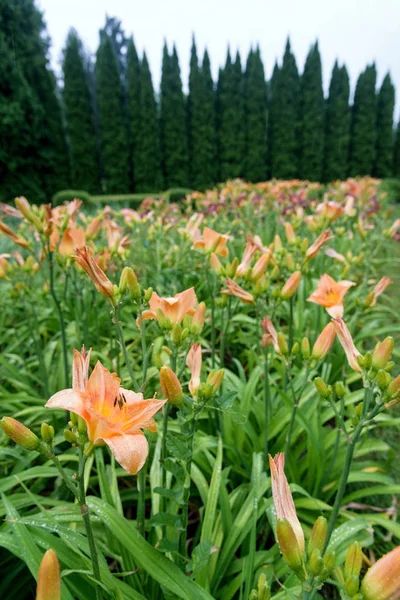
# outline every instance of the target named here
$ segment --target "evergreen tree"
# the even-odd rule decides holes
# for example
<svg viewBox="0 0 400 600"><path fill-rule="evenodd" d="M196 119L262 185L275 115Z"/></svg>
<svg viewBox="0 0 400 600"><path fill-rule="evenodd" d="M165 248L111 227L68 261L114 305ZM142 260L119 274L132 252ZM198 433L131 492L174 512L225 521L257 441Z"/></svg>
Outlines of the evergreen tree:
<svg viewBox="0 0 400 600"><path fill-rule="evenodd" d="M193 39L191 53L189 81L188 116L190 180L190 186L196 189L203 190L215 184L215 113L213 83L211 74L210 63L207 51L205 51L202 65L200 69L194 37Z"/></svg>
<svg viewBox="0 0 400 600"><path fill-rule="evenodd" d="M140 82L141 76L139 59L132 36L128 42L127 55L127 98L129 125L129 138L130 152L133 161L132 170L134 187L136 187L136 164L137 140L140 123ZM148 108L151 110L151 106Z"/></svg>
<svg viewBox="0 0 400 600"><path fill-rule="evenodd" d="M100 124L101 155L106 193L126 193L129 189L129 156L123 98L123 93L117 61L111 39L103 33L97 53L96 62L96 78L98 105Z"/></svg>
<svg viewBox="0 0 400 600"><path fill-rule="evenodd" d="M322 176L324 137L324 99L322 81L322 71L321 60L317 41L311 48L308 54L305 65L300 84L300 91L299 110L300 114L299 127L300 148L299 163L299 175L301 179L313 181L320 181Z"/></svg>
<svg viewBox="0 0 400 600"><path fill-rule="evenodd" d="M368 66L363 73L359 76L356 87L352 112L352 120L350 146L350 165L349 172L350 176L372 175L375 160L376 140L376 109L377 105L375 87L376 89L376 68L374 64Z"/></svg>
<svg viewBox="0 0 400 600"><path fill-rule="evenodd" d="M374 175L379 178L386 178L392 176L393 162L393 116L395 101L395 91L389 72L384 79L378 95L377 106L377 132L376 155L376 159Z"/></svg>
<svg viewBox="0 0 400 600"><path fill-rule="evenodd" d="M55 77L48 65L48 52L49 42L45 35L45 26L40 12L36 9L33 0L20 0L16 2L9 0L3 0L0 12L0 29L3 33L7 44L11 50L19 71L30 89L29 94L33 102L37 119L34 119L35 127L31 139L35 138L35 142L31 149L33 153L29 158L35 160L36 167L41 179L41 195L33 200L49 200L56 191L69 186L69 163L66 142L57 90Z"/></svg>
<svg viewBox="0 0 400 600"><path fill-rule="evenodd" d="M279 74L279 67L277 62L275 60L273 71L271 77L267 86L267 176L268 178L272 177L273 151L272 119L271 115L272 115L271 107L272 105L272 100L276 86L276 82Z"/></svg>
<svg viewBox="0 0 400 600"><path fill-rule="evenodd" d="M162 181L159 140L159 131L157 109L151 75L147 58L144 52L140 67L140 78L139 87L140 93L138 111L138 127L136 137L135 162L135 174L136 190L139 192L156 192L162 189Z"/></svg>
<svg viewBox="0 0 400 600"><path fill-rule="evenodd" d="M85 59L82 44L75 30L71 30L68 35L64 52L63 65L64 80L63 97L71 163L71 174L73 188L86 190L93 192L99 190L99 171L97 153L97 145L92 101L89 89L88 79L84 64Z"/></svg>
<svg viewBox="0 0 400 600"><path fill-rule="evenodd" d="M393 173L394 177L400 178L400 121L399 121L396 132L395 137L393 156Z"/></svg>
<svg viewBox="0 0 400 600"><path fill-rule="evenodd" d="M245 135L244 126L244 112L243 81L240 56L238 51L234 63L232 63L229 48L224 69L220 70L220 74L217 88L218 132L220 164L220 177L222 181L232 178L241 177L243 173Z"/></svg>
<svg viewBox="0 0 400 600"><path fill-rule="evenodd" d="M178 58L175 45L171 57L165 42L163 53L161 87L161 101L160 114L162 161L165 185L169 188L178 187L186 187L188 183L188 149L186 109L185 100L182 90L182 85Z"/></svg>
<svg viewBox="0 0 400 600"><path fill-rule="evenodd" d="M266 176L267 145L267 89L265 80L264 69L259 48L254 51L251 49L247 60L244 80L245 124L246 141L245 152L245 169L244 173L245 177L248 181L256 182L265 180Z"/></svg>
<svg viewBox="0 0 400 600"><path fill-rule="evenodd" d="M100 33L101 38L103 35L107 36L111 40L117 61L122 83L124 85L126 77L127 61L127 51L129 46L129 42L122 27L122 23L118 18L106 16L106 22L104 27Z"/></svg>
<svg viewBox="0 0 400 600"><path fill-rule="evenodd" d="M292 179L298 175L298 147L297 136L298 114L299 77L295 58L291 50L289 38L286 45L282 66L277 75L272 96L270 114L271 122L272 170L272 177L280 179Z"/></svg>
<svg viewBox="0 0 400 600"><path fill-rule="evenodd" d="M345 66L340 67L335 60L330 83L329 94L326 104L326 117L323 180L327 182L346 178L348 166L349 147L350 135L350 111L349 102L350 86L348 73Z"/></svg>

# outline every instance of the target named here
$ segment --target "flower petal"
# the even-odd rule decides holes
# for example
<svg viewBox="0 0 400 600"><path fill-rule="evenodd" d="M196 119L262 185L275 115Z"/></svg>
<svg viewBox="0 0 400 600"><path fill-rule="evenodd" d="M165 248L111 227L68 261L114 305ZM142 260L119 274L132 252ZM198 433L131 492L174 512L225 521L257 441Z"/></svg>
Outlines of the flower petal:
<svg viewBox="0 0 400 600"><path fill-rule="evenodd" d="M86 392L89 401L93 408L101 414L106 417L110 415L112 411L115 398L118 396L119 392L120 379L116 375L111 373L98 361L90 377L87 385Z"/></svg>
<svg viewBox="0 0 400 600"><path fill-rule="evenodd" d="M129 473L133 475L137 473L143 466L148 455L148 443L145 436L141 433L131 434L116 435L109 438L105 438L104 441L109 447L118 463Z"/></svg>
<svg viewBox="0 0 400 600"><path fill-rule="evenodd" d="M71 389L66 389L60 391L55 394L46 402L45 407L52 408L61 408L67 410L85 418L86 412L83 400L82 395L79 391Z"/></svg>
<svg viewBox="0 0 400 600"><path fill-rule="evenodd" d="M133 399L133 395L137 396L139 395L122 388L120 388L120 393L123 393L127 401L125 422L122 426L122 431L133 433L142 429L147 429L154 430L154 420L152 419L153 415L161 409L165 405L166 400L147 399L143 400Z"/></svg>

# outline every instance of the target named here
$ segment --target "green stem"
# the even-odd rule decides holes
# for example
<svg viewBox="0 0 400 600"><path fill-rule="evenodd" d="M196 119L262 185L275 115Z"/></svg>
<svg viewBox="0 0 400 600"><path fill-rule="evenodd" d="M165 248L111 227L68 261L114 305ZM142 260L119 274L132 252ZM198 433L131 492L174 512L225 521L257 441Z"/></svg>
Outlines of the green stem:
<svg viewBox="0 0 400 600"><path fill-rule="evenodd" d="M67 343L66 338L65 324L63 310L59 301L56 294L54 284L54 273L53 252L48 249L47 253L49 265L50 287L50 292L54 301L59 317L61 335L63 356L64 372L65 385L67 388L69 375Z"/></svg>
<svg viewBox="0 0 400 600"><path fill-rule="evenodd" d="M116 326L123 355L128 371L130 377L136 392L140 388L136 378L128 355L126 347L122 328L120 322L118 318L118 310L117 306L114 310L114 315L113 322Z"/></svg>
<svg viewBox="0 0 400 600"><path fill-rule="evenodd" d="M52 454L48 455L59 472L65 484L75 497L78 498L78 489L76 485L72 482L70 480L66 474L60 462L56 456L52 453Z"/></svg>
<svg viewBox="0 0 400 600"><path fill-rule="evenodd" d="M81 448L80 450L79 471L79 502L82 516L84 523L89 546L93 570L93 575L96 581L95 586L97 600L102 600L102 596L101 589L97 582L101 582L101 577L98 559L98 556L92 529L88 507L86 504L86 494L84 480L84 471L86 460L86 458Z"/></svg>
<svg viewBox="0 0 400 600"><path fill-rule="evenodd" d="M228 297L227 312L227 316L225 326L222 330L221 332L220 343L220 367L221 369L224 365L225 349L225 343L227 335L230 322L230 318L231 300L232 300L231 296Z"/></svg>
<svg viewBox="0 0 400 600"><path fill-rule="evenodd" d="M264 432L264 465L267 465L268 461L268 445L269 427L270 411L271 401L269 379L269 369L268 346L264 350L264 413L265 417Z"/></svg>
<svg viewBox="0 0 400 600"><path fill-rule="evenodd" d="M297 412L301 399L303 393L306 386L309 373L309 367L307 367L303 383L303 385L297 398L294 390L292 376L290 371L290 367L288 365L287 371L289 382L291 388L293 400L293 408L289 428L285 452L286 458L289 454L291 443Z"/></svg>
<svg viewBox="0 0 400 600"><path fill-rule="evenodd" d="M359 422L354 431L352 438L348 437L348 446L346 454L344 466L336 495L334 504L328 524L328 530L324 548L325 553L334 530L347 484L348 478L350 473L352 461L356 445L366 423L374 418L382 408L378 404L371 412L369 416ZM369 392L369 388L365 388L364 399L365 403Z"/></svg>
<svg viewBox="0 0 400 600"><path fill-rule="evenodd" d="M191 467L193 455L194 437L196 429L197 417L197 412L194 413L189 436L189 450L186 462L186 478L184 488L182 512L182 530L180 538L180 552L182 556L186 556L187 552L187 537L188 515L188 503L190 495L191 475Z"/></svg>
<svg viewBox="0 0 400 600"><path fill-rule="evenodd" d="M216 339L215 318L215 305L214 290L214 286L211 282L212 274L210 277L209 269L209 265L207 265L207 279L210 297L211 303L211 325L212 323L211 340L212 352L211 356L212 368L216 367L215 366L215 343Z"/></svg>
<svg viewBox="0 0 400 600"><path fill-rule="evenodd" d="M138 527L138 531L145 537L145 498L146 478L146 474L145 470L146 466L145 464L139 472L138 476L139 490L139 494L137 514Z"/></svg>
<svg viewBox="0 0 400 600"><path fill-rule="evenodd" d="M288 342L289 354L291 354L293 343L293 298L292 296L289 300L289 338Z"/></svg>

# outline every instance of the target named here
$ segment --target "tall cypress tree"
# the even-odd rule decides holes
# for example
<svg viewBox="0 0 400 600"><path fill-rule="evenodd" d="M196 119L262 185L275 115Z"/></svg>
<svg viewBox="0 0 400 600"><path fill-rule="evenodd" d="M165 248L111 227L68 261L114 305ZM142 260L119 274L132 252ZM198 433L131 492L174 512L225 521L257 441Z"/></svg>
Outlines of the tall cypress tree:
<svg viewBox="0 0 400 600"><path fill-rule="evenodd" d="M87 74L84 65L84 53L82 45L76 31L72 29L69 33L64 51L63 66L64 81L63 98L71 163L71 175L73 187L94 192L99 190L99 170L97 154L97 148L93 108L89 87Z"/></svg>
<svg viewBox="0 0 400 600"><path fill-rule="evenodd" d="M156 192L162 189L162 181L159 138L159 129L157 109L151 75L147 58L144 52L140 67L140 80L139 89L140 91L138 113L138 127L136 137L136 148L134 158L136 190L140 192Z"/></svg>
<svg viewBox="0 0 400 600"><path fill-rule="evenodd" d="M244 175L247 180L255 182L265 180L266 176L267 146L267 89L265 80L264 69L258 46L255 51L251 50L248 56L244 80L244 105L246 141L245 152L245 168Z"/></svg>
<svg viewBox="0 0 400 600"><path fill-rule="evenodd" d="M243 125L244 115L243 88L243 81L240 57L238 52L234 62L232 63L229 48L224 69L220 73L217 90L218 110L218 132L220 163L220 176L222 181L242 176L243 172L245 134Z"/></svg>
<svg viewBox="0 0 400 600"><path fill-rule="evenodd" d="M139 57L132 37L128 40L127 55L127 63L126 67L127 77L127 101L129 124L129 138L130 154L132 158L133 164L131 165L133 177L132 187L136 189L136 166L137 140L140 123L140 82L141 78Z"/></svg>
<svg viewBox="0 0 400 600"><path fill-rule="evenodd" d="M394 177L400 178L400 120L399 122L396 131L394 144L393 157L393 173Z"/></svg>
<svg viewBox="0 0 400 600"><path fill-rule="evenodd" d="M175 45L170 56L165 42L163 53L161 87L161 102L160 113L162 160L165 184L168 188L177 187L186 187L188 183L188 149L186 109L185 100L182 90L182 85L178 58Z"/></svg>
<svg viewBox="0 0 400 600"><path fill-rule="evenodd" d="M378 95L377 106L377 131L376 154L376 159L374 173L375 177L386 178L392 176L393 162L393 116L395 101L395 91L389 72L384 79Z"/></svg>
<svg viewBox="0 0 400 600"><path fill-rule="evenodd" d="M298 176L298 144L297 140L298 114L299 76L295 58L291 50L289 38L286 45L282 66L277 75L272 96L270 113L271 125L272 162L271 169L273 178L288 179Z"/></svg>
<svg viewBox="0 0 400 600"><path fill-rule="evenodd" d="M202 160L202 181L198 189L210 188L216 183L218 170L216 146L217 139L216 128L216 107L214 85L211 72L211 68L209 56L207 50L205 50L202 63L201 72L202 115L202 150L201 154Z"/></svg>
<svg viewBox="0 0 400 600"><path fill-rule="evenodd" d="M376 150L376 109L377 105L376 96L376 69L375 64L367 66L364 72L360 74L357 83L352 111L352 118L350 148L350 165L349 172L350 176L372 175L375 160Z"/></svg>
<svg viewBox="0 0 400 600"><path fill-rule="evenodd" d="M347 174L349 152L350 130L350 111L349 102L350 86L348 73L345 66L339 67L336 60L332 72L329 94L326 104L326 122L325 135L324 158L323 180L327 182L339 179L345 179Z"/></svg>
<svg viewBox="0 0 400 600"><path fill-rule="evenodd" d="M322 176L324 136L324 99L322 83L322 71L321 60L317 41L311 48L308 54L305 65L300 84L300 101L299 110L300 114L299 129L300 144L299 173L300 178L312 181L320 181Z"/></svg>
<svg viewBox="0 0 400 600"><path fill-rule="evenodd" d="M270 79L267 86L267 176L268 178L272 177L273 151L272 119L272 115L273 111L271 110L272 104L272 100L276 86L276 82L279 74L279 67L277 61L275 61L273 71Z"/></svg>
<svg viewBox="0 0 400 600"><path fill-rule="evenodd" d="M100 127L101 153L105 190L109 193L126 193L129 189L129 157L122 85L117 60L111 40L103 31L96 59L96 80Z"/></svg>
<svg viewBox="0 0 400 600"><path fill-rule="evenodd" d="M45 35L45 26L41 13L36 9L33 0L22 0L15 2L8 0L3 0L0 13L0 29L13 53L14 59L19 64L19 70L30 90L36 108L37 126L35 130L36 138L35 143L32 149L34 156L30 155L29 160L35 158L36 170L40 173L42 194L40 200L49 199L57 190L69 186L69 163L64 129L62 121L55 77L49 67L48 52L49 42Z"/></svg>

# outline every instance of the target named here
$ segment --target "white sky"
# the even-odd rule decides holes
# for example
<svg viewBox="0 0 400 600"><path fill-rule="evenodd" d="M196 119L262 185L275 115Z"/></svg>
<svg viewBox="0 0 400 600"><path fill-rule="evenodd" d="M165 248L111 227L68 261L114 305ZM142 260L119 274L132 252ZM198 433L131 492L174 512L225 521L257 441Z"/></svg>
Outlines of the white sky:
<svg viewBox="0 0 400 600"><path fill-rule="evenodd" d="M200 56L207 46L215 79L219 68L224 62L228 43L234 53L238 47L243 63L251 45L259 42L267 77L270 78L275 58L281 60L287 35L289 34L299 69L303 69L305 58L311 43L318 38L323 64L324 88L328 90L331 71L336 58L345 63L349 71L353 92L358 75L368 63L375 60L378 72L378 86L389 69L396 88L396 117L399 117L400 93L400 69L399 50L400 28L400 0L37 0L38 7L43 11L49 34L52 40L52 63L56 71L60 71L61 52L70 26L74 27L89 50L94 53L98 45L99 30L104 24L106 15L119 17L127 36L133 33L136 46L140 53L145 49L149 60L155 88L159 88L162 48L164 37L170 46L175 42L178 50L183 81L186 89L189 64L191 37L194 31Z"/></svg>

